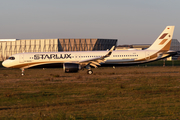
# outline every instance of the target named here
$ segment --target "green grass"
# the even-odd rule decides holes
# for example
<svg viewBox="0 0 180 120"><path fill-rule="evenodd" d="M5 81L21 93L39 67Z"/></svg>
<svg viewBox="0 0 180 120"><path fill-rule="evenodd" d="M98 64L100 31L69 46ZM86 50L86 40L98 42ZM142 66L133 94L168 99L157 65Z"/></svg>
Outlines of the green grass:
<svg viewBox="0 0 180 120"><path fill-rule="evenodd" d="M122 119L180 119L180 68L178 67L118 67L115 69L106 67L108 68L103 68L93 69L94 73L93 75L87 75L85 71L79 71L79 73L63 73L63 69L29 69L25 70L25 76L21 76L21 71L18 69L0 69L0 119L63 119L71 120L80 119L85 119L89 120L93 119L97 120Z"/></svg>

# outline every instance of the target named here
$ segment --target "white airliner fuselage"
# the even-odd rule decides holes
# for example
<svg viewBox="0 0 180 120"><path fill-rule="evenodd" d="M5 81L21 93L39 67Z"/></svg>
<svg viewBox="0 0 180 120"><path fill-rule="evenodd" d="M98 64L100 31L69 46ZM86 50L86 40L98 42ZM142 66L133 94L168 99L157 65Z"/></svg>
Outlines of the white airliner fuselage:
<svg viewBox="0 0 180 120"><path fill-rule="evenodd" d="M23 73L24 69L40 65L63 63L63 68L65 72L76 72L80 69L85 67L89 69L90 69L90 66L96 67L102 64L118 64L127 65L144 63L153 61L165 58L173 55L177 53L174 51L169 51L170 47L174 29L174 26L167 26L165 29L157 39L148 49L144 50L132 50L134 49L126 50L117 50L113 51L114 47L114 46L108 51L80 51L60 52L50 52L30 53L21 53L13 55L3 62L3 66L10 68L21 68ZM93 70L89 70L88 73L91 74Z"/></svg>
<svg viewBox="0 0 180 120"><path fill-rule="evenodd" d="M60 63L79 63L79 61L86 61L88 58L88 60L101 57L106 54L107 54L108 51L86 51L76 52L72 51L74 52L54 52L46 53L48 52L32 53L21 53L13 55L13 56L16 60L7 59L7 60L3 62L3 66L9 67L12 68L18 68L22 67L27 68L39 65L47 64ZM111 56L105 58L105 62L101 64L129 64L140 63L149 62L153 60L158 60L163 58L169 56L169 54L164 54L163 56L157 55L153 57L150 57L154 54L157 54L158 51L154 50L124 50L116 50L112 52Z"/></svg>

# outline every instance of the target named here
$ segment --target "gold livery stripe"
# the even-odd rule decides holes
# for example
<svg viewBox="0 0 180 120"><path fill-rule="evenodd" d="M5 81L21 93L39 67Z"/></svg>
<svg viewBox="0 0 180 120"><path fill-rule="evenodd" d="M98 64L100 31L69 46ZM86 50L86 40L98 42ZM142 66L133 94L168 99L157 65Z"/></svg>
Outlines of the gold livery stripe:
<svg viewBox="0 0 180 120"><path fill-rule="evenodd" d="M9 68L27 68L32 67L38 65L46 64L51 63L57 63L57 61L52 61L54 62L37 62L29 63L25 63L18 65L16 65Z"/></svg>
<svg viewBox="0 0 180 120"><path fill-rule="evenodd" d="M163 40L159 43L159 45L163 45L168 39L165 39Z"/></svg>

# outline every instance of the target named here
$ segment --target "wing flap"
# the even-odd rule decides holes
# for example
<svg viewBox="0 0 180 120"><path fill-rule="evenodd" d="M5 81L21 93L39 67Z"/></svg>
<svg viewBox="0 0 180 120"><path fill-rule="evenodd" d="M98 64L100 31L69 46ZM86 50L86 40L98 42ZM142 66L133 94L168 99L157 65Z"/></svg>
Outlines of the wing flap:
<svg viewBox="0 0 180 120"><path fill-rule="evenodd" d="M97 65L96 65L92 63L90 63L90 65L96 68L97 68Z"/></svg>
<svg viewBox="0 0 180 120"><path fill-rule="evenodd" d="M99 62L91 61L92 64L100 66Z"/></svg>

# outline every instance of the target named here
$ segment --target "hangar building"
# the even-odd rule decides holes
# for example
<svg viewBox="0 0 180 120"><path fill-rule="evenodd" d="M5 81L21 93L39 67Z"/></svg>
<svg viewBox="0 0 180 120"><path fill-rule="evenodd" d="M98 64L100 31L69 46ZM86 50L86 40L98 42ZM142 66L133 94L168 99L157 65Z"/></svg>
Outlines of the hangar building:
<svg viewBox="0 0 180 120"><path fill-rule="evenodd" d="M49 52L68 51L86 51L101 50L105 50L109 49L113 46L117 44L117 39L101 39L97 38L93 39L76 39L70 38L72 39L0 39L0 61L2 61L10 56L14 54L25 52Z"/></svg>

